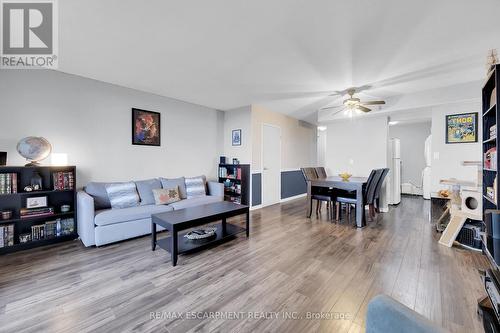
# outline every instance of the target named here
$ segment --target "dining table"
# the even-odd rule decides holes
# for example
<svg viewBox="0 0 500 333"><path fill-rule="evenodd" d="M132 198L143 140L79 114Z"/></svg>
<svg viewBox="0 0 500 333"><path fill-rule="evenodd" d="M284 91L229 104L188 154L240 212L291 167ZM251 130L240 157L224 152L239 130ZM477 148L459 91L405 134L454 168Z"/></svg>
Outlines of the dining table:
<svg viewBox="0 0 500 333"><path fill-rule="evenodd" d="M363 192L368 179L367 177L351 177L347 180L342 179L340 176L330 176L328 177L314 179L307 181L307 202L309 203L311 199L312 187L335 188L333 189L345 190L355 192L356 198L356 226L359 228L366 226L366 218L364 213L365 205ZM307 216L311 216L311 205L307 204Z"/></svg>

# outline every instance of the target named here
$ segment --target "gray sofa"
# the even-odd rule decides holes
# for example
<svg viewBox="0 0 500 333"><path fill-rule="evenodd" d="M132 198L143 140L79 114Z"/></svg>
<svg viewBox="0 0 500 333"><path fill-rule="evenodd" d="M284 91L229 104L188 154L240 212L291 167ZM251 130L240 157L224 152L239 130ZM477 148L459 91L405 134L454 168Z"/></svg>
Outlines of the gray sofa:
<svg viewBox="0 0 500 333"><path fill-rule="evenodd" d="M215 182L206 182L207 195L188 199L183 194L184 190L180 189L182 200L166 205L155 205L151 188L161 188L160 179L153 179L135 182L141 202L138 206L119 209L112 209L106 192L106 185L112 183L90 183L82 190L77 192L77 217L78 233L81 240L86 247L93 246L99 246L151 233L151 215L154 214L206 204L224 200L224 189L223 184ZM184 178L178 178L173 180L161 179L167 181L172 181L182 186Z"/></svg>

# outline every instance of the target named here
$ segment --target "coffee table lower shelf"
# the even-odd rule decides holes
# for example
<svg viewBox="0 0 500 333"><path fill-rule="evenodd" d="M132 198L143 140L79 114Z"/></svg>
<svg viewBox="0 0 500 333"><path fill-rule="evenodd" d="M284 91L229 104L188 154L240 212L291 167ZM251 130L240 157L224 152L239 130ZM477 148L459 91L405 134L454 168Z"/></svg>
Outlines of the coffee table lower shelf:
<svg viewBox="0 0 500 333"><path fill-rule="evenodd" d="M216 236L205 240L190 240L184 237L184 236L189 230L183 233L178 233L178 254L184 254L196 252L207 248L224 242L235 238L237 234L241 233L246 231L246 229L230 223L226 223L226 232L223 236L222 229L222 222L217 224L209 224L217 227ZM159 247L169 252L171 251L171 245L172 237L167 237L165 238L159 239L155 242Z"/></svg>

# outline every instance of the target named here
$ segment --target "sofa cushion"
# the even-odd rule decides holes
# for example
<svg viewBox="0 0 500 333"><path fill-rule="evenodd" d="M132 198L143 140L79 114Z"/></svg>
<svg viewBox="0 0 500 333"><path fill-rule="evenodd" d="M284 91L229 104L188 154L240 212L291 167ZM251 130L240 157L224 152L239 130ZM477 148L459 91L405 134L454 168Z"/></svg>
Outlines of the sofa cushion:
<svg viewBox="0 0 500 333"><path fill-rule="evenodd" d="M185 180L187 197L188 199L193 198L206 196L206 181L204 177L200 176L201 177L185 178Z"/></svg>
<svg viewBox="0 0 500 333"><path fill-rule="evenodd" d="M164 178L160 178L161 183L163 188L165 189L169 189L174 188L178 186L181 199L186 199L187 197L186 191L185 178L183 177L179 177L181 178L170 179Z"/></svg>
<svg viewBox="0 0 500 333"><path fill-rule="evenodd" d="M150 218L152 214L160 213L170 211L174 209L169 205L142 205L144 206L139 206L120 209L110 209L97 211L95 215L95 225L101 226L137 220Z"/></svg>
<svg viewBox="0 0 500 333"><path fill-rule="evenodd" d="M178 201L181 200L179 195L178 186L174 187L176 188L170 189L154 189L153 192L155 200L155 204L158 205L170 204Z"/></svg>
<svg viewBox="0 0 500 333"><path fill-rule="evenodd" d="M120 184L118 183L94 182L90 182L84 189L86 193L93 197L94 201L94 205L96 210L105 209L111 208L111 206L106 189L106 186L112 184Z"/></svg>
<svg viewBox="0 0 500 333"><path fill-rule="evenodd" d="M139 194L141 202L139 203L142 205L148 205L155 204L155 199L153 194L153 190L156 189L161 189L162 185L159 179L155 178L153 179L145 180L141 181L137 181L135 182L136 184L137 190Z"/></svg>
<svg viewBox="0 0 500 333"><path fill-rule="evenodd" d="M182 200L168 205L169 207L173 207L175 211L176 210L192 207L201 205L223 201L221 197L217 196L201 196L203 197L199 197L188 199Z"/></svg>

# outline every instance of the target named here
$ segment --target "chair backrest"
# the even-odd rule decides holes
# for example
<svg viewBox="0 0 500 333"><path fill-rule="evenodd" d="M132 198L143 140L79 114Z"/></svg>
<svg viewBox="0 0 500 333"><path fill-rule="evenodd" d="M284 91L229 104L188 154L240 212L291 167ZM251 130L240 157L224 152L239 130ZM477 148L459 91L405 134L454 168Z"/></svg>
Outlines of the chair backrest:
<svg viewBox="0 0 500 333"><path fill-rule="evenodd" d="M381 176L377 184L374 195L374 199L378 199L380 196L381 188L386 177L389 171L389 169L388 168L384 168Z"/></svg>
<svg viewBox="0 0 500 333"><path fill-rule="evenodd" d="M324 167L316 167L315 170L317 174L318 178L326 178L327 176L327 175L326 171Z"/></svg>
<svg viewBox="0 0 500 333"><path fill-rule="evenodd" d="M309 181L313 179L317 179L318 177L315 168L301 168L302 173L306 182Z"/></svg>
<svg viewBox="0 0 500 333"><path fill-rule="evenodd" d="M374 171L373 177L367 182L366 194L365 198L366 204L373 204L375 199L375 194L377 185L379 180L382 175L383 171L383 169L377 169L372 171L371 176Z"/></svg>

